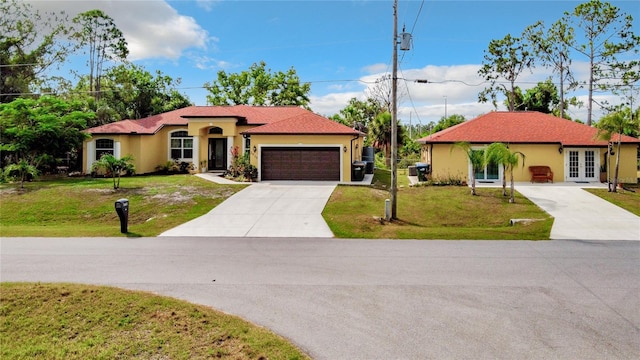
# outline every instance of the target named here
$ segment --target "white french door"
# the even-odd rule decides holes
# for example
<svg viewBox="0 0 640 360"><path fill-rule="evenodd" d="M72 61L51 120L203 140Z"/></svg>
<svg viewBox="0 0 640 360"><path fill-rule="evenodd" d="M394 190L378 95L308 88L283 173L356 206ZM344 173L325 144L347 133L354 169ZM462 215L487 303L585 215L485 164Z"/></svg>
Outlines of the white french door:
<svg viewBox="0 0 640 360"><path fill-rule="evenodd" d="M494 182L501 181L503 177L503 166L493 162L487 164L484 168L479 171L475 172L475 177L476 181L481 182ZM473 168L471 163L469 160L468 165L468 169L470 175L473 171ZM484 148L480 148L472 150L475 151L484 150ZM468 182L472 178L469 176Z"/></svg>
<svg viewBox="0 0 640 360"><path fill-rule="evenodd" d="M565 148L565 181L588 182L599 181L600 153L600 149L579 149L581 148L569 149Z"/></svg>

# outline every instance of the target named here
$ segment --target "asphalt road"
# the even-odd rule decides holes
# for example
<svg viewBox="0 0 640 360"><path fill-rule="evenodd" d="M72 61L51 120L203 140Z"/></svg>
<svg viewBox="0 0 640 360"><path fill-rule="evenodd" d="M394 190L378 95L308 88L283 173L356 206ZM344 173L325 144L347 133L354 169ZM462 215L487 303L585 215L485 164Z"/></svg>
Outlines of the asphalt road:
<svg viewBox="0 0 640 360"><path fill-rule="evenodd" d="M266 238L167 238L0 238L0 281L71 282L101 284L149 291L211 306L267 327L288 338L316 359L640 359L640 241L408 241Z"/></svg>

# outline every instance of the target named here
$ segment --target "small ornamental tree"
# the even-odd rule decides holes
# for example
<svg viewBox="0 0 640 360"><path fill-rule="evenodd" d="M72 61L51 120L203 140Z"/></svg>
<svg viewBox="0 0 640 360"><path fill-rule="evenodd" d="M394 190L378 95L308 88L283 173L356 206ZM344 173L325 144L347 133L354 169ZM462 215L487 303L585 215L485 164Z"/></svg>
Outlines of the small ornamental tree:
<svg viewBox="0 0 640 360"><path fill-rule="evenodd" d="M615 152L616 158L616 162L613 179L613 183L609 185L609 192L617 192L620 158L622 140L622 136L626 133L631 133L640 127L640 122L638 119L634 119L631 113L631 109L627 107L614 112L612 112L601 118L597 125L599 138L608 141L612 147L615 143L616 148Z"/></svg>
<svg viewBox="0 0 640 360"><path fill-rule="evenodd" d="M5 167L4 172L5 177L15 177L20 179L20 188L24 188L24 181L30 178L35 178L39 173L36 167L32 165L24 159L20 159L17 163L11 164Z"/></svg>
<svg viewBox="0 0 640 360"><path fill-rule="evenodd" d="M247 153L242 155L241 156L240 151L238 146L234 146L230 152L232 157L232 161L225 175L226 176L234 179L245 180L251 181L252 179L257 178L258 172L256 167L251 164Z"/></svg>
<svg viewBox="0 0 640 360"><path fill-rule="evenodd" d="M102 169L106 171L108 176L110 175L112 177L114 190L119 189L120 185L120 179L122 173L131 174L135 174L135 167L133 164L133 157L129 155L120 159L115 158L115 156L108 154L103 154L100 159L93 163L92 167L92 171L96 171Z"/></svg>
<svg viewBox="0 0 640 360"><path fill-rule="evenodd" d="M450 148L452 152L455 147L459 148L464 151L472 167L471 176L471 195L477 195L476 190L476 178L475 174L479 172L484 168L485 164L485 155L484 150L476 150L472 149L471 144L467 142L456 142L454 147Z"/></svg>
<svg viewBox="0 0 640 360"><path fill-rule="evenodd" d="M525 156L522 152L517 151L511 152L506 144L502 143L492 143L487 148L485 154L485 160L487 163L492 162L502 164L504 168L503 181L503 195L506 195L506 173L508 172L510 176L510 194L509 203L515 203L514 190L514 181L513 170L518 165L520 156L522 158L522 165L524 168Z"/></svg>

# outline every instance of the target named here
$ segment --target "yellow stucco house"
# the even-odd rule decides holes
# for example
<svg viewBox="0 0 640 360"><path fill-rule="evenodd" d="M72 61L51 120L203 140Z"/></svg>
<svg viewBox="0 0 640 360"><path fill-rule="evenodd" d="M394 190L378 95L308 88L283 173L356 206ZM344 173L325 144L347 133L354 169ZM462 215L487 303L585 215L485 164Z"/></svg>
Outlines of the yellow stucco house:
<svg viewBox="0 0 640 360"><path fill-rule="evenodd" d="M231 163L231 151L235 146L243 154L248 153L252 164L258 168L258 180L313 180L350 182L352 177L352 162L361 160L364 134L358 131L323 117L305 109L293 106L268 107L237 105L233 106L192 106L137 120L124 120L92 128L86 130L92 137L83 143L83 173L90 173L92 164L104 153L113 154L117 159L132 154L137 173L153 173L159 165L175 160L191 163L200 172L226 171Z"/></svg>
<svg viewBox="0 0 640 360"><path fill-rule="evenodd" d="M552 173L554 182L601 182L600 172L609 157L612 170L615 165L617 153L608 157L608 142L599 139L597 129L593 127L539 112L504 112L496 111L481 116L422 138L417 141L422 144L420 160L430 165L432 180L455 178L470 181L472 168L466 153L454 144L458 142L469 142L473 149L483 149L493 142L501 142L507 144L512 152L518 151L525 154L525 164L520 163L514 174L514 181L527 182L533 180L529 166L548 166ZM638 150L640 139L622 135L621 142L619 176L619 183L637 183ZM500 182L503 175L503 167L495 164L488 164L482 171L476 174L476 180L480 182ZM611 140L617 144L618 134ZM614 144L613 152L617 151Z"/></svg>

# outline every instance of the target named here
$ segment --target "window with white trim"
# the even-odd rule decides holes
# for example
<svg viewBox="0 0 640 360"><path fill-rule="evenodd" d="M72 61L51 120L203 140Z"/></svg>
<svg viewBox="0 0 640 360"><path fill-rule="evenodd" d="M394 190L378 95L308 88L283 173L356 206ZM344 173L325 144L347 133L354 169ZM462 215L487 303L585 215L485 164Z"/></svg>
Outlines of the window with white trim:
<svg viewBox="0 0 640 360"><path fill-rule="evenodd" d="M100 159L102 155L106 154L115 155L114 146L114 141L111 139L97 139L95 142L95 159L98 160Z"/></svg>
<svg viewBox="0 0 640 360"><path fill-rule="evenodd" d="M188 131L176 131L170 134L170 153L171 159L184 160L191 160L193 157L193 137L188 135Z"/></svg>
<svg viewBox="0 0 640 360"><path fill-rule="evenodd" d="M244 140L244 150L247 155L250 153L251 140L250 135L245 135Z"/></svg>

